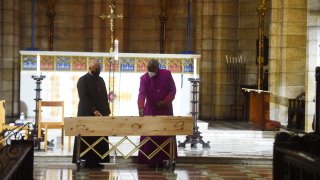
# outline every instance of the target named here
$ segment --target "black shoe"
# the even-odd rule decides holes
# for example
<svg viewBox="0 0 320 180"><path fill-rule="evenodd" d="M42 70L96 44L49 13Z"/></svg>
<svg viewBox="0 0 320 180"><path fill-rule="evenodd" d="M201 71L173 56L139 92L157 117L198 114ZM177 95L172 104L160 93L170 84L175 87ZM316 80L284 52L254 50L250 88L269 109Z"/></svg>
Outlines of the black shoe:
<svg viewBox="0 0 320 180"><path fill-rule="evenodd" d="M156 164L148 164L148 167L151 168L155 168L156 166Z"/></svg>
<svg viewBox="0 0 320 180"><path fill-rule="evenodd" d="M160 168L164 168L164 167L163 163L156 164L157 166L155 167Z"/></svg>
<svg viewBox="0 0 320 180"><path fill-rule="evenodd" d="M83 168L89 168L100 169L104 168L104 165L98 164L85 164L85 167Z"/></svg>

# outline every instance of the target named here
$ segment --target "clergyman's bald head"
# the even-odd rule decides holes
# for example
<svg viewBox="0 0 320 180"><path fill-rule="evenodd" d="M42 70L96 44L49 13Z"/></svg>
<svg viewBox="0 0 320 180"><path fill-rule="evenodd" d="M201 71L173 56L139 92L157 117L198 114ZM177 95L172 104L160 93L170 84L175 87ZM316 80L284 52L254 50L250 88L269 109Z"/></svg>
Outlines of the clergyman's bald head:
<svg viewBox="0 0 320 180"><path fill-rule="evenodd" d="M95 71L97 71L99 69L100 71L100 62L97 60L95 59L93 59L89 61L89 68L90 72Z"/></svg>

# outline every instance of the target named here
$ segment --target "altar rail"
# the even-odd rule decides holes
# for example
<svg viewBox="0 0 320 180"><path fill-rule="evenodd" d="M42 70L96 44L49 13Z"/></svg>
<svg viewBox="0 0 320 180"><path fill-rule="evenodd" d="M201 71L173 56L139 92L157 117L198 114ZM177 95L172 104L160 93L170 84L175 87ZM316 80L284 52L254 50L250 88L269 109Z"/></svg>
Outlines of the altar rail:
<svg viewBox="0 0 320 180"><path fill-rule="evenodd" d="M320 180L320 135L315 133L310 133L305 135L301 137L296 135L292 135L282 132L277 134L275 141L274 147L273 168L273 179L276 180Z"/></svg>

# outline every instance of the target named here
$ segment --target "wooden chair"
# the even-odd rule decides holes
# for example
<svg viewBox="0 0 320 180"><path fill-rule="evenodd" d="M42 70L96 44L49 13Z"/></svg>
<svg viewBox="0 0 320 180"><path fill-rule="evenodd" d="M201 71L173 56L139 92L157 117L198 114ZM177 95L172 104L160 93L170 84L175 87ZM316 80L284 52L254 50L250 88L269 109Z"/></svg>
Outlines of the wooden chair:
<svg viewBox="0 0 320 180"><path fill-rule="evenodd" d="M44 129L44 150L47 151L48 147L47 141L48 135L48 129L61 129L61 148L63 151L64 145L64 101L39 101L38 110L39 108L38 128L38 138L41 138L41 131L43 127ZM44 108L56 108L61 110L60 117L55 117L55 121L48 121L49 117L43 117L46 116L43 112ZM68 149L70 152L70 146L71 148L70 141L71 137L69 135L68 144Z"/></svg>
<svg viewBox="0 0 320 180"><path fill-rule="evenodd" d="M4 100L0 100L0 132L2 132L4 128L3 127L5 123L5 101Z"/></svg>
<svg viewBox="0 0 320 180"><path fill-rule="evenodd" d="M25 130L25 133L26 137L24 138L28 139L29 131L29 127L27 126L18 126L5 124L5 100L0 100L0 132L1 132L6 129L8 130L12 130L16 131Z"/></svg>

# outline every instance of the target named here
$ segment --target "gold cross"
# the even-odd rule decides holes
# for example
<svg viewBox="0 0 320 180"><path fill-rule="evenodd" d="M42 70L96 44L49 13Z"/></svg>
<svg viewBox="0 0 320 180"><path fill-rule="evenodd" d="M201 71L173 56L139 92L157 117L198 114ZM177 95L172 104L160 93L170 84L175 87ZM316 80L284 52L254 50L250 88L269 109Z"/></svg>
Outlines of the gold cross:
<svg viewBox="0 0 320 180"><path fill-rule="evenodd" d="M106 16L105 14L104 16L104 14L100 16L102 19L108 19L106 18L110 19L110 24L109 22L111 33L111 35L110 40L111 38L110 53L111 53L115 50L113 49L114 43L114 21L119 18L122 19L123 17L123 15L122 14L118 15L117 16L114 12L115 8L114 1L111 1L111 5L109 6L110 8L110 14Z"/></svg>

